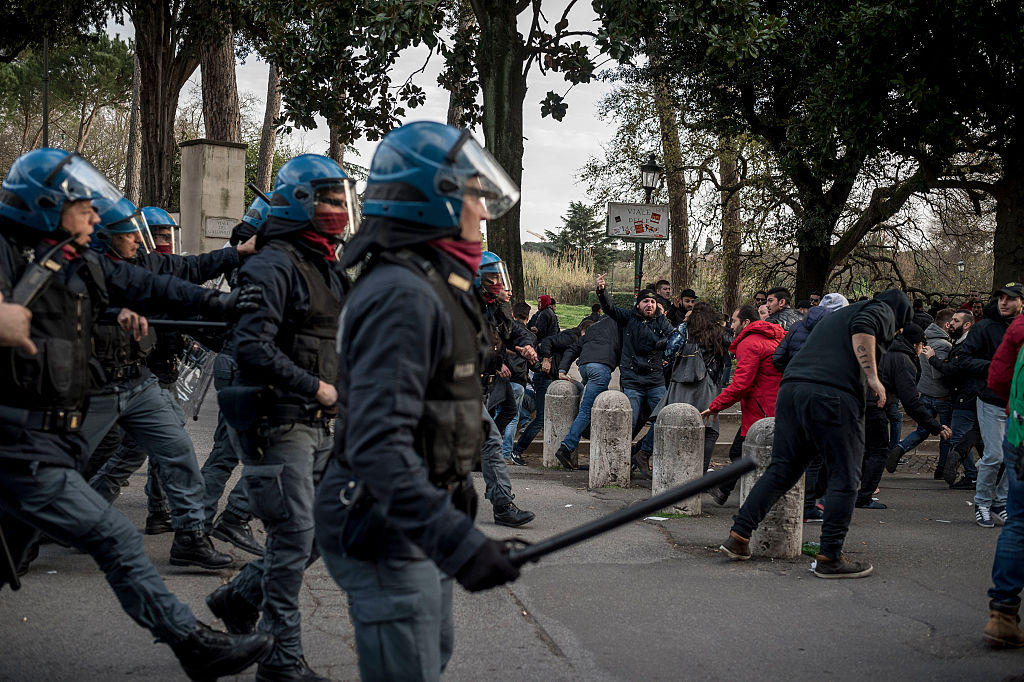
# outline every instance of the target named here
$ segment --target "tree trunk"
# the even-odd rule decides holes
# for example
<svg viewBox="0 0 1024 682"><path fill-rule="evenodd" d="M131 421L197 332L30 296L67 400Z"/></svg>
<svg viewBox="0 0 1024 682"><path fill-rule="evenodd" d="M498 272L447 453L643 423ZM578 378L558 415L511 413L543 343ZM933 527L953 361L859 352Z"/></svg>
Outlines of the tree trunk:
<svg viewBox="0 0 1024 682"><path fill-rule="evenodd" d="M1024 148L1015 145L1002 154L1003 176L997 185L996 200L996 225L993 242L994 257L993 280L993 291L1011 282L1019 282L1024 280Z"/></svg>
<svg viewBox="0 0 1024 682"><path fill-rule="evenodd" d="M264 192L270 191L277 135L277 131L275 122L280 112L281 99L280 88L280 71L275 65L271 64L269 70L266 107L259 152L257 171L255 183Z"/></svg>
<svg viewBox="0 0 1024 682"><path fill-rule="evenodd" d="M722 257L723 277L723 312L729 314L741 304L741 264L740 260L742 243L741 232L740 197L738 189L721 192L722 229L723 251ZM723 140L719 151L720 173L720 182L723 187L735 187L739 184L738 162L734 140Z"/></svg>
<svg viewBox="0 0 1024 682"><path fill-rule="evenodd" d="M671 260L670 277L676 293L690 285L689 260L688 246L689 240L687 207L685 185L685 177L679 137L677 112L667 85L662 79L655 84L655 103L658 115L664 157L666 182L669 196L669 207L671 250Z"/></svg>
<svg viewBox="0 0 1024 682"><path fill-rule="evenodd" d="M175 156L174 124L180 89L200 63L197 49L183 45L179 54L174 54L178 38L169 6L160 0L139 0L130 10L132 21L136 29L136 48L140 69L140 124L142 147L140 204L170 208L172 167Z"/></svg>
<svg viewBox="0 0 1024 682"><path fill-rule="evenodd" d="M129 120L129 133L126 160L126 169L124 193L129 200L138 205L140 201L141 152L139 95L140 91L140 68L137 54L134 59L131 106Z"/></svg>
<svg viewBox="0 0 1024 682"><path fill-rule="evenodd" d="M475 24L475 16L468 0L459 0L458 6L459 16L459 26L454 41L458 42L466 40L467 35ZM460 90L452 90L450 94L447 115L447 124L456 127L465 127L464 118L465 112L460 102L462 98L466 93ZM455 88L466 88L466 83L458 83Z"/></svg>
<svg viewBox="0 0 1024 682"><path fill-rule="evenodd" d="M524 74L523 41L517 30L516 4L507 0L473 0L473 5L481 32L476 58L483 94L483 127L486 147L518 187L522 187L523 133L523 108L527 87ZM487 221L487 248L497 254L505 262L512 280L513 300L525 300L520 229L521 201L502 217Z"/></svg>
<svg viewBox="0 0 1024 682"><path fill-rule="evenodd" d="M207 139L237 143L241 142L241 121L235 69L234 38L233 32L229 32L220 40L204 47L202 57L202 81L203 113Z"/></svg>
<svg viewBox="0 0 1024 682"><path fill-rule="evenodd" d="M831 271L829 260L831 246L827 244L800 244L797 265L796 287L793 293L794 300L805 298L813 291L827 291L826 287Z"/></svg>
<svg viewBox="0 0 1024 682"><path fill-rule="evenodd" d="M334 126L329 126L329 140L328 157L336 161L339 165L343 165L344 153L344 145L341 144L340 140L340 136L337 130Z"/></svg>

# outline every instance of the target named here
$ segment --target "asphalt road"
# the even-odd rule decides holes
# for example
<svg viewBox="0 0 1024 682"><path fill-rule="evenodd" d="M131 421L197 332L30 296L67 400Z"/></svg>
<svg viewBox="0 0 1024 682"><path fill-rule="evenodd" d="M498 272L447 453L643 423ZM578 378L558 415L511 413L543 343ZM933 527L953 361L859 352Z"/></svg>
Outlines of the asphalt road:
<svg viewBox="0 0 1024 682"><path fill-rule="evenodd" d="M976 527L969 493L949 491L942 482L919 473L884 477L879 498L891 507L883 511L856 510L847 545L848 553L874 562L875 575L863 580L825 581L810 574L809 559L728 563L716 549L728 532L736 502L718 508L706 496L703 517L639 522L529 566L515 584L473 596L455 588L456 651L444 677L453 680L749 680L862 680L866 679L995 680L1024 673L1024 651L993 652L979 638L987 617L986 592L997 530ZM19 592L0 591L0 680L185 680L173 654L125 616L90 557L51 545L45 546ZM513 467L513 486L520 506L537 512L537 520L514 535L535 541L649 496L649 488L586 490L586 472L544 471L534 455L529 467ZM313 668L338 680L357 679L358 672L345 596L318 561L307 573L301 597L306 658ZM170 588L192 607L199 618L217 626L202 599L234 574L176 568L167 563L171 534L145 538L147 549ZM144 469L134 476L116 505L140 528L145 521ZM189 425L202 460L210 448L215 416L212 394L198 421ZM491 536L511 536L483 511L477 523ZM805 540L817 540L818 526L804 526ZM232 548L240 567L248 556Z"/></svg>

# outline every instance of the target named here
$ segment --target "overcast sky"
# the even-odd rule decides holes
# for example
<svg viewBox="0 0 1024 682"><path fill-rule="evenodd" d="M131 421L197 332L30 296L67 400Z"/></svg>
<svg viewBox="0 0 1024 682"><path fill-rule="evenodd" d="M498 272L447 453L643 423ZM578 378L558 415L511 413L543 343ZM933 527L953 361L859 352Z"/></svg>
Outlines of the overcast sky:
<svg viewBox="0 0 1024 682"><path fill-rule="evenodd" d="M601 145L611 137L611 133L595 116L595 103L610 89L607 84L597 81L576 86L567 94L568 112L562 122L540 116L540 101L550 89L564 94L569 86L558 73L543 77L535 66L529 76L524 115L525 150L522 195L522 241L537 241L527 230L540 233L559 226L571 200L586 200L585 188L576 183L575 176L590 156L599 154ZM448 93L435 84L443 60L435 54L425 73L418 75L415 80L427 93L426 105L410 111L404 122L428 119L445 122L447 113ZM239 91L253 93L264 107L268 70L267 64L251 56L244 64L239 64L236 73ZM393 83L402 83L411 72L421 67L427 55L427 49L413 49L401 57L394 71ZM294 133L314 152L326 153L328 133L326 124L321 120L318 129ZM573 26L584 30L596 29L596 17L588 3L578 3L570 15ZM361 140L354 145L361 156L353 161L368 166L376 144ZM544 3L552 8L545 16L556 22L565 4L564 0ZM112 25L108 29L125 37L133 32L131 27ZM194 84L201 82L198 68L190 81ZM474 132L483 145L483 131L478 127ZM192 85L186 85L182 94L183 100ZM520 29L528 31L528 23Z"/></svg>

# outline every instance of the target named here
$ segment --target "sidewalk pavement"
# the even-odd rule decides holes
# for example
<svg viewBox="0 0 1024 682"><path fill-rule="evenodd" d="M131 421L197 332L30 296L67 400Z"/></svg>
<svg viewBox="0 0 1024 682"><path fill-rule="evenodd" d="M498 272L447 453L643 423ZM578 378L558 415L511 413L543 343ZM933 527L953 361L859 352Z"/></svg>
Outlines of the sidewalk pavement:
<svg viewBox="0 0 1024 682"><path fill-rule="evenodd" d="M451 680L677 680L681 679L860 680L866 679L997 680L1024 671L1024 651L992 652L980 640L987 617L986 589L998 530L975 526L970 492L950 491L944 483L915 473L884 477L879 498L891 508L881 511L856 510L846 548L853 557L873 561L875 575L861 580L825 581L809 573L810 556L790 561L758 559L731 564L716 550L730 528L735 500L720 508L705 496L702 517L640 521L527 566L518 582L480 594L455 593L456 651L444 678ZM0 591L0 680L185 680L172 653L129 620L89 557L48 544L18 592ZM537 513L537 520L518 531L494 526L485 503L477 522L490 535L536 541L650 496L649 487L586 489L587 473L528 467L511 468L518 505ZM304 646L311 667L338 680L356 680L358 673L345 597L318 561L307 573L302 593ZM168 584L204 620L219 626L205 607L203 597L232 576L169 566L170 534L145 538L147 549ZM145 523L144 469L133 476L117 505L138 527ZM215 414L209 397L200 421L190 425L201 459L209 450ZM805 540L816 540L820 526L804 526ZM249 557L230 547L239 567ZM253 670L236 679L252 679Z"/></svg>

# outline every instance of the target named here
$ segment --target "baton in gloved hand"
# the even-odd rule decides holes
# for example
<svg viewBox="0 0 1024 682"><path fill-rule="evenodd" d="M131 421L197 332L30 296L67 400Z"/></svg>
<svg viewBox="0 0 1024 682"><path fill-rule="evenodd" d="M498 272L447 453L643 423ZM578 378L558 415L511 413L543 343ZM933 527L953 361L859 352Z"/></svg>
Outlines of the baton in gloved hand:
<svg viewBox="0 0 1024 682"><path fill-rule="evenodd" d="M538 543L521 546L513 546L510 550L508 559L513 565L520 567L528 562L537 562L545 555L589 539L666 508L680 501L697 495L737 479L755 468L755 462L750 458L744 457L730 465L641 502L599 518L570 530L551 537Z"/></svg>

